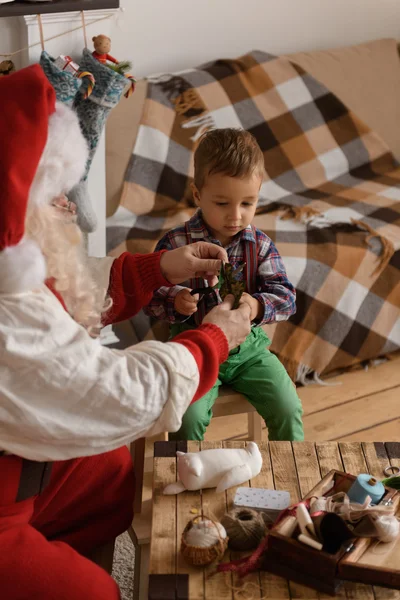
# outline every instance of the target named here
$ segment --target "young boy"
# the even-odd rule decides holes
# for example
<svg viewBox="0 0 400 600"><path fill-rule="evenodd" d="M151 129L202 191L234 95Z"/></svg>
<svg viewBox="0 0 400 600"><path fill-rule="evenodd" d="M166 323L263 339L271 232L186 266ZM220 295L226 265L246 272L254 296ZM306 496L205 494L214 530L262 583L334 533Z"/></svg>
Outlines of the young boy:
<svg viewBox="0 0 400 600"><path fill-rule="evenodd" d="M226 362L221 365L217 383L203 398L189 407L184 416L181 429L169 438L177 440L202 440L212 417L212 408L218 396L218 388L223 382L244 395L266 422L270 440L303 440L302 407L294 386L282 364L266 347L271 343L260 325L288 319L295 311L295 290L288 280L282 260L274 244L266 235L251 224L256 210L259 192L264 174L263 154L254 137L247 131L231 129L214 129L203 135L194 155L194 182L192 186L194 200L199 209L189 221L167 233L158 244L156 250L170 249L200 241L212 242L225 247L233 269L247 263L240 277L246 278L246 291L242 297L251 307L252 330L245 342L231 352ZM201 296L190 294L191 290L205 285L201 278L187 281L187 286L161 287L154 293L151 303L144 309L147 315L167 321L171 324L171 338L187 329L199 326L206 313L221 301L217 290Z"/></svg>

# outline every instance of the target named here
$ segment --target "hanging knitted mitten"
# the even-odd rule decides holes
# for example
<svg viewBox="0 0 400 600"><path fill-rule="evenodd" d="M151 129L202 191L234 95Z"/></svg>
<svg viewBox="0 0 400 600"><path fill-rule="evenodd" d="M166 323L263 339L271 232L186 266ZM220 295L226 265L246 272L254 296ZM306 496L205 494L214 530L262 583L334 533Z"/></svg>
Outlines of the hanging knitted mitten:
<svg viewBox="0 0 400 600"><path fill-rule="evenodd" d="M93 232L96 228L96 216L91 204L88 191L87 180L88 173L109 112L119 101L128 82L126 78L95 59L89 50L84 49L80 67L80 71L88 71L93 74L96 83L91 95L85 99L82 88L76 97L74 107L78 115L83 133L89 144L89 157L84 178L68 195L69 200L77 204L78 216L78 224L84 232Z"/></svg>

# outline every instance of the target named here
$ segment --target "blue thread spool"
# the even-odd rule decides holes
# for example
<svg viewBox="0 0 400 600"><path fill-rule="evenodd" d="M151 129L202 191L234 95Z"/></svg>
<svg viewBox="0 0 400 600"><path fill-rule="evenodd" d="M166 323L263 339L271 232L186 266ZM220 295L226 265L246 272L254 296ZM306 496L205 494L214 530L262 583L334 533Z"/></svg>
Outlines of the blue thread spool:
<svg viewBox="0 0 400 600"><path fill-rule="evenodd" d="M354 482L347 494L351 502L363 504L368 496L371 496L371 504L378 504L385 492L385 489L382 483L370 475L366 474L360 474Z"/></svg>

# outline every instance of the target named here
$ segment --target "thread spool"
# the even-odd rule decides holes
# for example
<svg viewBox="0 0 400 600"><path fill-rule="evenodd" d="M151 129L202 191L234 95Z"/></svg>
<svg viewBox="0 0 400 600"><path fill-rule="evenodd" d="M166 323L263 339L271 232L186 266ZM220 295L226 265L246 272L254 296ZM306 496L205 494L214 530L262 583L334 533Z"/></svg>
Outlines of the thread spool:
<svg viewBox="0 0 400 600"><path fill-rule="evenodd" d="M229 546L233 549L242 551L255 549L267 533L267 528L263 514L251 509L244 509L238 508L231 511L222 518L221 522L225 529L229 538Z"/></svg>
<svg viewBox="0 0 400 600"><path fill-rule="evenodd" d="M380 515L376 520L375 524L379 541L386 543L393 542L398 538L400 530L400 526L399 522L395 516L389 515Z"/></svg>
<svg viewBox="0 0 400 600"><path fill-rule="evenodd" d="M181 541L181 552L187 562L192 565L197 566L203 566L211 564L213 561L221 559L228 545L228 539L225 528L221 524L206 517L200 518L195 516L186 526L182 534Z"/></svg>
<svg viewBox="0 0 400 600"><path fill-rule="evenodd" d="M186 533L186 543L191 546L195 546L201 548L207 548L212 546L218 542L220 538L224 539L228 535L222 524L217 522L213 522L207 519L198 519L193 525L193 527Z"/></svg>
<svg viewBox="0 0 400 600"><path fill-rule="evenodd" d="M373 477L367 474L359 474L347 493L351 502L356 503L363 504L368 496L370 496L372 504L378 504L385 492L385 489L382 483Z"/></svg>

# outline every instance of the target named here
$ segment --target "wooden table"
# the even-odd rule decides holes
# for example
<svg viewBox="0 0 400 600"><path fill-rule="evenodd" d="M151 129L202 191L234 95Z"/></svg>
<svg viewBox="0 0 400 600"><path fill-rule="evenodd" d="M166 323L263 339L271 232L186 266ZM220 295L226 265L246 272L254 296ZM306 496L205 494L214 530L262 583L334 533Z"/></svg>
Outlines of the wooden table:
<svg viewBox="0 0 400 600"><path fill-rule="evenodd" d="M220 573L209 577L215 570L215 565L204 569L191 567L185 562L179 551L181 534L188 521L194 517L196 510L219 520L227 510L231 509L236 488L228 489L225 494L216 494L214 489L197 492L185 492L177 496L164 496L162 492L166 484L175 482L177 474L175 453L177 449L191 452L203 449L226 447L244 447L245 442L156 442L154 455L154 499L149 574L149 600L244 600L248 598L252 600L301 598L307 600L328 598L311 589L265 572L254 573L241 580L233 573ZM263 456L263 467L261 473L246 484L254 487L273 488L290 491L291 502L296 502L314 487L323 476L332 469L353 473L368 472L383 479L383 468L390 464L400 466L400 443L318 442L261 442L259 446ZM399 591L346 582L337 597L341 599L384 600L400 600ZM238 558L240 554L227 551L226 560ZM242 591L237 590L243 585Z"/></svg>

